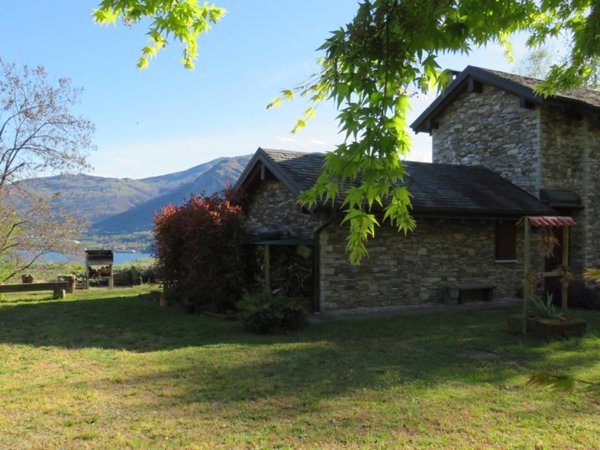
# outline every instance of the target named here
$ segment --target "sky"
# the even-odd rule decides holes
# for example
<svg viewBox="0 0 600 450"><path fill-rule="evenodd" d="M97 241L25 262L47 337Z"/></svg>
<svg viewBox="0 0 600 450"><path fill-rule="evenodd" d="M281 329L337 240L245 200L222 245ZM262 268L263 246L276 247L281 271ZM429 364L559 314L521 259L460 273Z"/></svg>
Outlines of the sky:
<svg viewBox="0 0 600 450"><path fill-rule="evenodd" d="M357 0L214 0L228 10L226 17L201 39L199 57L194 71L185 70L180 62L181 49L176 42L160 53L147 70L138 70L136 64L141 48L147 43L143 24L128 27L122 24L107 27L94 24L90 15L100 0L0 0L0 57L9 62L44 66L52 79L67 77L84 91L74 110L96 124L94 139L97 149L90 157L93 175L116 177L141 178L183 170L222 156L233 156L253 153L258 147L308 151L329 151L344 139L338 133L335 108L330 104L322 104L307 127L294 135L289 132L307 105L301 101L288 102L279 108L267 110L266 105L283 89L293 87L314 72L319 54L316 50L332 31L351 20L356 10ZM512 66L498 46L493 45L464 56L448 55L439 59L443 67L461 70L469 64L510 72ZM431 142L428 135L418 134L413 141L413 148L408 160L431 161ZM414 99L409 121L415 119L435 97L422 96ZM517 38L515 42L515 54L517 61L527 51Z"/></svg>

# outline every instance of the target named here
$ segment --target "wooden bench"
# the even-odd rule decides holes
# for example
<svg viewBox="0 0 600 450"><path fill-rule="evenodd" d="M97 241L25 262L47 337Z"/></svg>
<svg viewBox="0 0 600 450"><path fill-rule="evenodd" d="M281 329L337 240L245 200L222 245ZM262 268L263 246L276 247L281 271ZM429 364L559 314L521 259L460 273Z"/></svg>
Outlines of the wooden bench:
<svg viewBox="0 0 600 450"><path fill-rule="evenodd" d="M471 299L478 293L480 297L480 301L484 301L488 302L493 300L493 293L496 286L488 285L465 285L467 286L449 287L443 287L443 302L447 304L459 304L474 300Z"/></svg>
<svg viewBox="0 0 600 450"><path fill-rule="evenodd" d="M76 277L73 275L58 275L56 279L60 282L66 282L67 284L66 294L73 294L75 289L76 281Z"/></svg>
<svg viewBox="0 0 600 450"><path fill-rule="evenodd" d="M53 295L54 299L64 299L68 288L68 282L64 281L59 281L57 282L34 283L10 284L0 285L0 293L17 293L22 292L45 291L53 291Z"/></svg>

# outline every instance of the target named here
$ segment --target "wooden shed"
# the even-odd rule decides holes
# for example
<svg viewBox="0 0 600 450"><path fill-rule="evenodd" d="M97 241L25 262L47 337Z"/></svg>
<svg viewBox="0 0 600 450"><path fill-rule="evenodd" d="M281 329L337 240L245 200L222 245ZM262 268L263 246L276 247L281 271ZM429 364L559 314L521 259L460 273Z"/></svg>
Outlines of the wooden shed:
<svg viewBox="0 0 600 450"><path fill-rule="evenodd" d="M112 250L100 249L85 249L86 259L86 288L89 288L89 283L91 278L100 280L103 279L108 279L108 287L111 288L114 286L113 267L114 256Z"/></svg>

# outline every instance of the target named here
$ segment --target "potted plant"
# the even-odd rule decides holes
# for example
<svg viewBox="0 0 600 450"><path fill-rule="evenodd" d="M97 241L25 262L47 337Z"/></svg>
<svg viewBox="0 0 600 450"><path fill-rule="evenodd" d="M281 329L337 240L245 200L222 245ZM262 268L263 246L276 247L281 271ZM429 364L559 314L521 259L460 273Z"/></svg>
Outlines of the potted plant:
<svg viewBox="0 0 600 450"><path fill-rule="evenodd" d="M530 335L547 339L567 339L573 337L579 337L584 335L586 331L586 322L582 320L569 318L564 315L554 304L552 294L547 294L546 300L536 299L532 299L533 312L527 319L527 333ZM522 329L523 316L509 316L508 321L510 330L515 333L520 333Z"/></svg>

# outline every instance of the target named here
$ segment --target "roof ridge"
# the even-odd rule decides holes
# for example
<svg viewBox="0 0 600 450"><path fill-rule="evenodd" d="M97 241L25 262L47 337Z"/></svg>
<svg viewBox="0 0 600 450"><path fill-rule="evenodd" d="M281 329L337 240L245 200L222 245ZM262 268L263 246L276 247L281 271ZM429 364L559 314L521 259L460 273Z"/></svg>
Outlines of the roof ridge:
<svg viewBox="0 0 600 450"><path fill-rule="evenodd" d="M447 163L428 162L424 161L420 161L402 160L403 163L413 164L418 165L441 166L454 167L461 168L465 168L469 169L474 168L484 168L486 167L480 164L474 165L455 164Z"/></svg>
<svg viewBox="0 0 600 450"><path fill-rule="evenodd" d="M258 147L261 149L265 152L267 153L272 152L278 152L292 154L301 154L308 155L315 154L324 155L325 153L326 152L303 151L299 150L277 149L272 148Z"/></svg>
<svg viewBox="0 0 600 450"><path fill-rule="evenodd" d="M417 214L447 214L497 216L508 217L537 214L553 214L553 210L543 204L533 196L499 174L480 165L474 166L416 161L405 161L410 176L405 177L404 184L413 194L413 212ZM236 188L243 188L252 172L256 180L262 163L264 169L269 171L295 196L314 185L315 180L320 175L325 158L323 153L312 153L278 152L270 154L263 149L259 149L236 184Z"/></svg>
<svg viewBox="0 0 600 450"><path fill-rule="evenodd" d="M492 69L487 68L478 66L469 65L464 69L466 70L470 68L490 73L495 75L500 76L509 80L512 78L517 78L530 81L540 83L542 83L546 80L539 78L535 77L521 74L513 72L507 72L502 70ZM571 92L577 90L590 91L590 93L600 93L600 89L597 89L585 86L579 86L566 91L564 90L557 91L555 95L567 95Z"/></svg>

